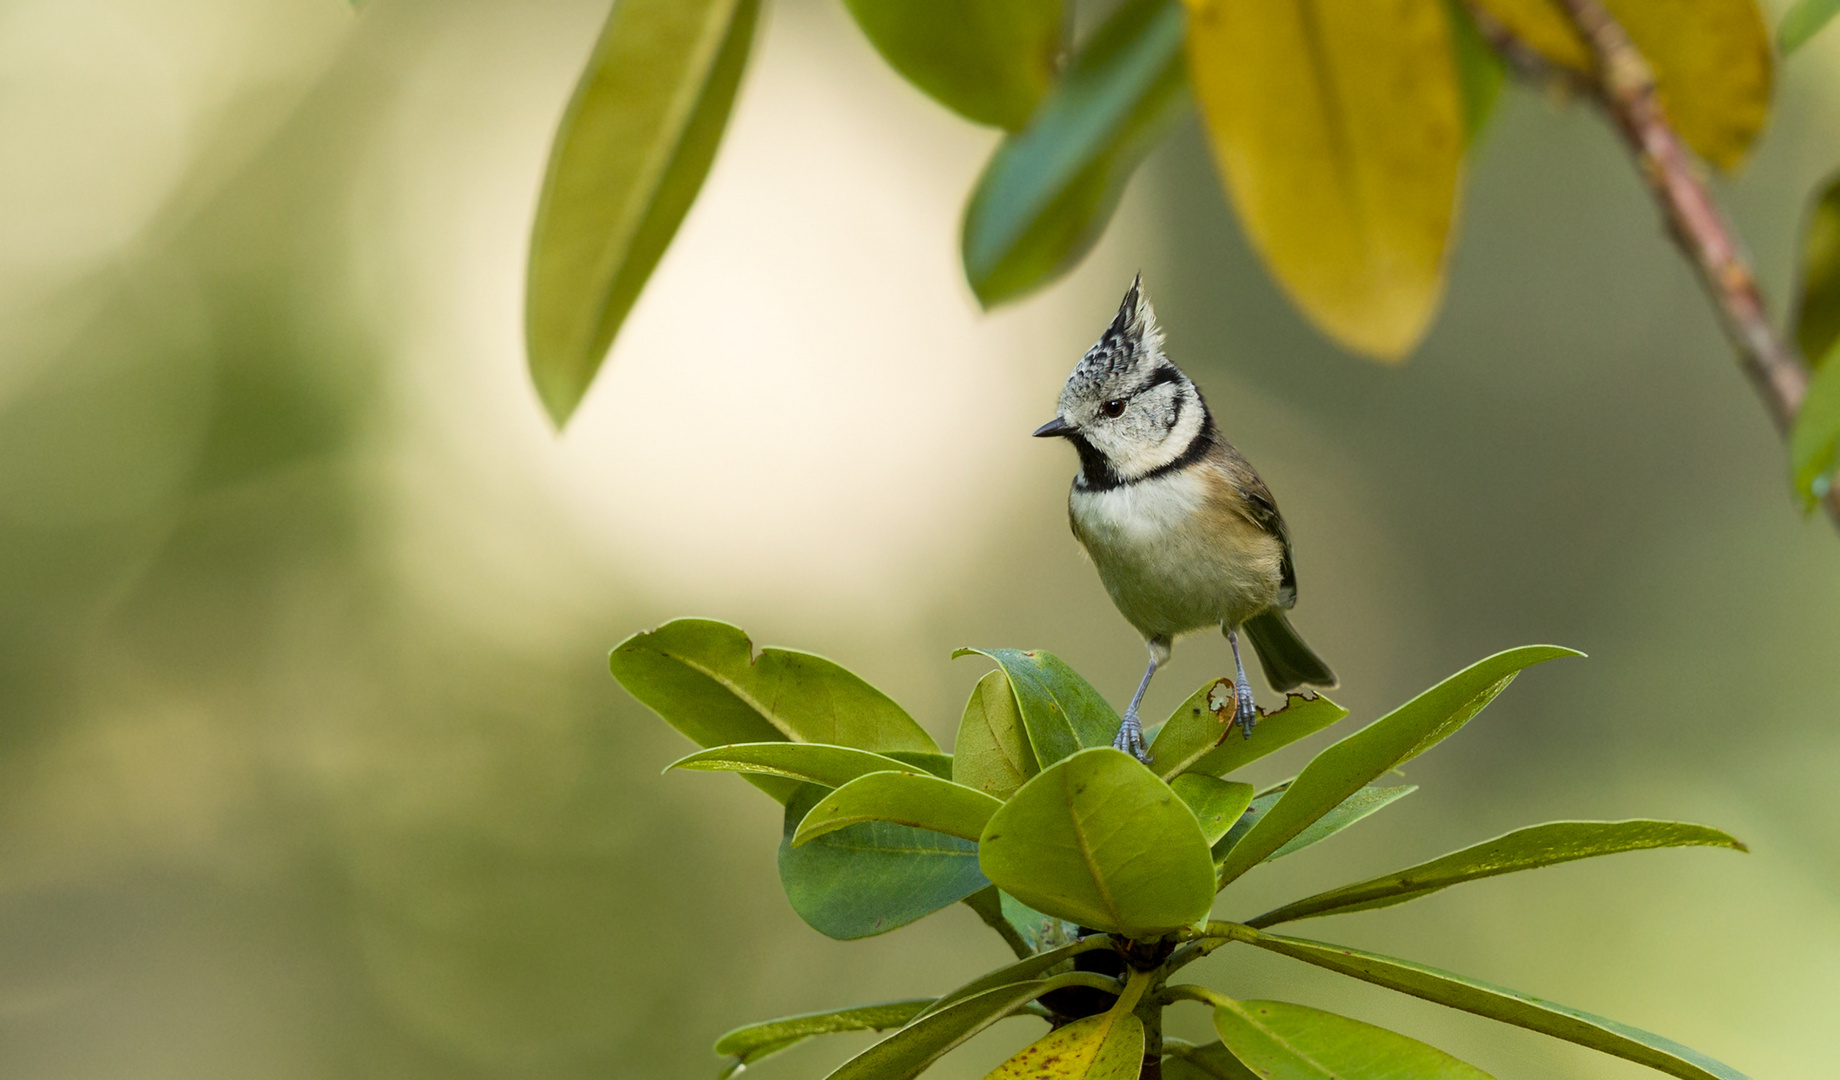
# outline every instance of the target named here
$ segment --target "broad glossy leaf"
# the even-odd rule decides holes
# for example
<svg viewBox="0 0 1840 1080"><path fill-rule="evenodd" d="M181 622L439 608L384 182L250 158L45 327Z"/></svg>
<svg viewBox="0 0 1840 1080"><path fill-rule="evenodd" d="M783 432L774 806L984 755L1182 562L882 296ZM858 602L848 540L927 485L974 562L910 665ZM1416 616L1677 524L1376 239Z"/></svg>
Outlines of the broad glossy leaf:
<svg viewBox="0 0 1840 1080"><path fill-rule="evenodd" d="M1670 119L1682 137L1697 153L1724 169L1739 164L1767 120L1770 106L1773 61L1768 29L1754 0L1603 0L1606 6L1653 68L1658 90ZM1583 73L1592 70L1591 52L1559 0L1474 0L1475 4L1550 61Z"/></svg>
<svg viewBox="0 0 1840 1080"><path fill-rule="evenodd" d="M992 670L979 681L965 706L954 747L952 780L1002 799L1008 799L1037 769L1008 678L1002 670Z"/></svg>
<svg viewBox="0 0 1840 1080"><path fill-rule="evenodd" d="M947 1008L926 1015L858 1054L827 1076L827 1080L906 1080L919 1074L945 1054L1021 1006L1062 985L1069 985L1069 981L1050 979L1006 985L966 998Z"/></svg>
<svg viewBox="0 0 1840 1080"><path fill-rule="evenodd" d="M1079 1019L1046 1034L987 1075L986 1080L1137 1080L1143 1061L1145 1036L1142 1023L1134 1014L1109 1012Z"/></svg>
<svg viewBox="0 0 1840 1080"><path fill-rule="evenodd" d="M609 655L612 674L626 690L699 745L706 747L784 740L830 744L880 752L898 750L937 752L937 744L896 703L839 664L809 653L766 647L756 656L749 638L739 628L712 620L680 619L622 641ZM783 802L794 786L778 778L762 779L756 783Z"/></svg>
<svg viewBox="0 0 1840 1080"><path fill-rule="evenodd" d="M1244 737L1239 728L1230 722L1234 709L1232 680L1223 678L1209 682L1183 703L1159 729L1151 746L1151 769L1167 781L1185 772L1222 776L1345 718L1347 711L1321 695L1290 693L1281 709L1268 713L1261 707L1251 737Z"/></svg>
<svg viewBox="0 0 1840 1080"><path fill-rule="evenodd" d="M1523 668L1554 658L1581 655L1572 650L1551 646L1528 646L1493 655L1452 676L1372 724L1328 747L1313 759L1260 821L1228 852L1220 871L1223 886L1263 860L1370 782L1452 734L1471 719Z"/></svg>
<svg viewBox="0 0 1840 1080"><path fill-rule="evenodd" d="M1840 173L1829 177L1809 207L1802 225L1797 298L1794 322L1798 346L1807 362L1817 369L1824 367L1827 357L1840 337Z"/></svg>
<svg viewBox="0 0 1840 1080"><path fill-rule="evenodd" d="M999 663L1011 684L1036 763L1042 768L1085 748L1110 746L1120 723L1117 713L1081 676L1053 654L1038 650L993 649L960 649L953 656L981 654Z"/></svg>
<svg viewBox="0 0 1840 1080"><path fill-rule="evenodd" d="M1274 1001L1227 1001L1221 1002L1214 1011L1214 1025L1224 1044L1259 1076L1280 1080L1491 1080L1487 1074L1435 1048L1387 1029L1313 1008Z"/></svg>
<svg viewBox="0 0 1840 1080"><path fill-rule="evenodd" d="M1022 127L1053 80L1067 25L1060 0L889 0L845 0L861 28L889 65L934 99L968 119L1013 130Z"/></svg>
<svg viewBox="0 0 1840 1080"><path fill-rule="evenodd" d="M1424 337L1441 299L1464 152L1464 108L1444 0L1379 0L1337 7L1332 16L1310 0L1264 0L1258 3L1189 0L1188 65L1219 170L1248 237L1283 290L1324 333L1354 352L1389 361L1402 359Z"/></svg>
<svg viewBox="0 0 1840 1080"><path fill-rule="evenodd" d="M1218 1041L1200 1046L1194 1046L1166 1038L1163 1065L1163 1080L1261 1080Z"/></svg>
<svg viewBox="0 0 1840 1080"><path fill-rule="evenodd" d="M1806 510L1812 510L1819 500L1826 497L1835 482L1837 458L1840 454L1840 362L1830 359L1814 373L1790 434L1790 456L1793 482ZM1833 351L1840 354L1840 344L1836 344Z"/></svg>
<svg viewBox="0 0 1840 1080"><path fill-rule="evenodd" d="M1781 52L1786 55L1798 48L1822 29L1840 9L1840 0L1798 0L1784 16L1778 28L1778 42Z"/></svg>
<svg viewBox="0 0 1840 1080"><path fill-rule="evenodd" d="M779 741L720 746L694 753L672 763L666 770L724 771L773 776L837 788L869 773L905 769L905 763L882 755L846 747L812 743L796 743Z"/></svg>
<svg viewBox="0 0 1840 1080"><path fill-rule="evenodd" d="M540 399L558 427L565 423L583 397L619 328L697 194L715 154L748 54L758 16L758 0L622 0L615 4L566 111L552 147L533 230L526 294L525 328L530 370Z"/></svg>
<svg viewBox="0 0 1840 1080"><path fill-rule="evenodd" d="M1204 918L1214 896L1212 862L1196 819L1174 792L1134 758L1108 747L1082 751L1046 769L1022 787L991 819L979 844L981 866L993 882L1032 907L1083 926L1143 938L1157 936Z"/></svg>
<svg viewBox="0 0 1840 1080"><path fill-rule="evenodd" d="M1069 270L1096 243L1136 168L1166 134L1184 107L1183 14L1179 0L1128 0L1093 32L1023 130L1003 141L982 173L966 210L960 247L968 282L985 307L1021 296Z"/></svg>
<svg viewBox="0 0 1840 1080"><path fill-rule="evenodd" d="M1616 853L1665 847L1710 846L1746 850L1740 842L1722 831L1695 824L1647 820L1611 822L1553 822L1527 827L1403 870L1320 893L1273 910L1250 921L1254 927L1267 927L1291 920L1379 908L1409 901L1457 884L1513 872Z"/></svg>
<svg viewBox="0 0 1840 1080"><path fill-rule="evenodd" d="M1091 936L1021 959L1014 963L987 973L962 985L939 998L915 1015L924 1015L942 1010L958 1002L999 987L1035 980L1054 967L1082 953L1110 947L1109 939L1099 936Z"/></svg>
<svg viewBox="0 0 1840 1080"><path fill-rule="evenodd" d="M1361 788L1266 858L1267 862L1298 852L1331 836L1376 812L1392 802L1417 790L1416 784L1386 787L1369 786Z"/></svg>
<svg viewBox="0 0 1840 1080"><path fill-rule="evenodd" d="M933 1003L933 999L922 998L888 1002L830 1011L809 1013L785 1017L737 1028L723 1035L714 1046L715 1053L736 1058L731 1067L750 1065L814 1036L839 1032L869 1030L881 1031L900 1027L908 1023L925 1008Z"/></svg>
<svg viewBox="0 0 1840 1080"><path fill-rule="evenodd" d="M1592 1048L1688 1080L1749 1080L1741 1072L1666 1038L1585 1012L1411 962L1318 942L1254 932L1245 939L1258 947L1410 995Z"/></svg>
<svg viewBox="0 0 1840 1080"><path fill-rule="evenodd" d="M902 772L874 772L848 782L821 799L801 822L792 840L794 848L859 822L875 821L890 822L946 834L975 843L992 815L1005 804L982 792L933 776Z"/></svg>
<svg viewBox="0 0 1840 1080"><path fill-rule="evenodd" d="M870 936L900 927L965 898L991 884L979 870L977 844L939 833L880 821L852 825L793 848L791 841L800 822L830 789L803 784L788 801L778 862L782 885L792 907L809 925L830 937L846 940Z"/></svg>
<svg viewBox="0 0 1840 1080"><path fill-rule="evenodd" d="M1249 784L1225 781L1199 773L1189 773L1177 777L1170 786L1195 815L1201 826L1204 839L1211 845L1222 838L1243 816L1254 796L1254 788Z"/></svg>

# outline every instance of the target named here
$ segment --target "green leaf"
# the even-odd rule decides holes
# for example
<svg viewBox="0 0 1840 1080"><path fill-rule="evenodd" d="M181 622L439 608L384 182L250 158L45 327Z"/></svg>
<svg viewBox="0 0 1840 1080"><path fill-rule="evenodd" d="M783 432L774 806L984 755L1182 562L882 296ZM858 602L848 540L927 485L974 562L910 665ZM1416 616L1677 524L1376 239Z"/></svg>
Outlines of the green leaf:
<svg viewBox="0 0 1840 1080"><path fill-rule="evenodd" d="M1193 1046L1166 1037L1163 1065L1163 1080L1261 1080L1218 1041L1201 1046Z"/></svg>
<svg viewBox="0 0 1840 1080"><path fill-rule="evenodd" d="M1691 3L1658 3L1653 0L1603 0L1606 7L1652 67L1666 113L1682 137L1699 155L1726 170L1740 163L1768 119L1773 78L1773 60L1768 30L1755 0L1695 0ZM1524 43L1554 63L1588 74L1593 68L1592 52L1577 31L1561 0L1471 0Z"/></svg>
<svg viewBox="0 0 1840 1080"><path fill-rule="evenodd" d="M824 797L804 818L791 841L794 848L862 821L886 821L946 834L975 843L992 815L1005 804L983 793L934 776L902 772L874 772L851 781Z"/></svg>
<svg viewBox="0 0 1840 1080"><path fill-rule="evenodd" d="M1547 660L1583 654L1556 646L1528 646L1493 655L1452 676L1372 724L1328 747L1314 758L1267 813L1228 853L1220 870L1222 886L1259 863L1370 782L1457 731L1493 699L1521 669Z"/></svg>
<svg viewBox="0 0 1840 1080"><path fill-rule="evenodd" d="M1223 837L1239 821L1253 799L1254 790L1251 784L1225 781L1199 773L1188 773L1175 778L1170 786L1195 815L1201 826L1204 839L1211 845Z"/></svg>
<svg viewBox="0 0 1840 1080"><path fill-rule="evenodd" d="M985 1080L1136 1080L1143 1063L1145 1036L1141 1020L1130 1012L1110 1012L1082 1018L1049 1032L988 1074Z"/></svg>
<svg viewBox="0 0 1840 1080"><path fill-rule="evenodd" d="M1255 827L1279 800L1288 786L1288 781L1277 790L1258 793L1241 817L1226 834L1212 845L1211 854L1217 866L1224 860L1228 852Z"/></svg>
<svg viewBox="0 0 1840 1080"><path fill-rule="evenodd" d="M1014 963L987 973L964 984L939 998L915 1015L922 1016L945 1009L958 1002L996 988L1034 980L1044 973L1082 953L1110 947L1110 939L1095 935L1021 959Z"/></svg>
<svg viewBox="0 0 1840 1080"><path fill-rule="evenodd" d="M979 681L965 706L954 747L952 780L1002 799L1006 799L1038 770L1007 675L1001 670L992 670Z"/></svg>
<svg viewBox="0 0 1840 1080"><path fill-rule="evenodd" d="M972 121L1013 130L1022 127L1053 80L1068 24L1060 0L893 0L845 0L861 28L883 58L907 80L945 106Z"/></svg>
<svg viewBox="0 0 1840 1080"><path fill-rule="evenodd" d="M838 787L871 773L903 770L905 764L889 757L847 747L810 743L778 742L733 744L699 751L673 762L666 770L724 771L773 776L831 787Z"/></svg>
<svg viewBox="0 0 1840 1080"><path fill-rule="evenodd" d="M979 843L980 863L992 882L1036 909L1084 926L1137 938L1155 937L1206 917L1214 895L1211 858L1196 819L1171 789L1130 756L1106 747L1083 751L1054 764L1024 785L991 819Z"/></svg>
<svg viewBox="0 0 1840 1080"><path fill-rule="evenodd" d="M1445 0L1445 8L1451 22L1451 37L1464 115L1464 140L1466 147L1473 145L1497 104L1505 73L1501 58L1480 32L1469 9L1462 0Z"/></svg>
<svg viewBox="0 0 1840 1080"><path fill-rule="evenodd" d="M1464 108L1445 0L1408 0L1348 5L1330 17L1309 0L1268 0L1252 3L1194 0L1187 38L1189 70L1219 171L1248 238L1286 294L1321 331L1353 352L1387 361L1403 360L1428 330L1442 296L1464 158Z"/></svg>
<svg viewBox="0 0 1840 1080"><path fill-rule="evenodd" d="M927 751L889 750L883 755L904 765L938 778L947 780L951 780L954 765L952 755L943 753Z"/></svg>
<svg viewBox="0 0 1840 1080"><path fill-rule="evenodd" d="M1786 55L1797 49L1824 27L1840 9L1840 0L1798 0L1783 17L1778 28L1778 42L1781 52Z"/></svg>
<svg viewBox="0 0 1840 1080"><path fill-rule="evenodd" d="M716 1054L735 1057L731 1067L750 1065L814 1036L839 1032L869 1030L879 1031L903 1027L935 999L923 998L887 1002L844 1009L795 1015L736 1028L721 1037L714 1046Z"/></svg>
<svg viewBox="0 0 1840 1080"><path fill-rule="evenodd" d="M1283 707L1270 714L1259 708L1259 717L1250 737L1243 737L1238 727L1230 722L1234 710L1233 680L1224 678L1209 682L1183 703L1159 729L1150 749L1152 770L1167 781L1185 772L1222 776L1341 720L1348 712L1321 695L1290 693Z"/></svg>
<svg viewBox="0 0 1840 1080"><path fill-rule="evenodd" d="M1397 800L1417 790L1416 784L1390 787L1362 787L1263 860L1269 862L1300 851L1333 835Z"/></svg>
<svg viewBox="0 0 1840 1080"><path fill-rule="evenodd" d="M848 826L794 848L791 843L799 824L829 789L803 784L787 803L778 861L782 885L792 907L813 929L842 941L870 936L897 928L966 898L991 884L978 869L978 845L939 833L886 822L869 822Z"/></svg>
<svg viewBox="0 0 1840 1080"><path fill-rule="evenodd" d="M936 743L896 703L852 673L828 659L802 652L766 647L756 658L747 635L732 625L708 620L681 619L633 636L615 648L609 657L612 674L628 692L702 747L787 740L838 745L872 751L938 751ZM755 782L783 803L794 785L776 777Z"/></svg>
<svg viewBox="0 0 1840 1080"><path fill-rule="evenodd" d="M960 247L968 282L985 308L1016 298L1058 277L1077 263L1099 238L1138 165L1169 131L1187 103L1182 49L1184 16L1179 0L1128 0L1089 37L1026 127L1003 141L980 177L966 210Z"/></svg>
<svg viewBox="0 0 1840 1080"><path fill-rule="evenodd" d="M715 154L746 62L757 19L759 0L622 0L615 4L566 111L551 150L533 231L526 294L525 328L530 370L540 399L558 427L566 422L587 390L619 328L697 194Z"/></svg>
<svg viewBox="0 0 1840 1080"><path fill-rule="evenodd" d="M1611 822L1551 822L1524 828L1403 870L1320 893L1273 910L1250 921L1249 925L1261 928L1292 920L1380 908L1410 901L1457 884L1513 872L1616 853L1667 847L1710 846L1746 850L1743 844L1722 831L1695 824L1647 820Z"/></svg>
<svg viewBox="0 0 1840 1080"><path fill-rule="evenodd" d="M918 1075L943 1055L1023 1005L1061 986L1084 984L1084 979L1063 976L1053 979L1011 984L969 997L939 1011L925 1015L847 1061L828 1076L826 1080L905 1080Z"/></svg>
<svg viewBox="0 0 1840 1080"><path fill-rule="evenodd" d="M1835 481L1837 459L1840 455L1840 361L1832 361L1830 354L1829 361L1822 364L1814 373L1790 434L1790 457L1793 483L1806 511L1812 510L1820 499L1827 497ZM1835 344L1833 352L1840 353L1840 344Z"/></svg>
<svg viewBox="0 0 1840 1080"><path fill-rule="evenodd" d="M1249 931L1243 933L1243 940L1264 949L1413 996L1595 1049L1688 1080L1749 1080L1743 1074L1715 1060L1665 1038L1602 1017L1414 963L1334 945Z"/></svg>
<svg viewBox="0 0 1840 1080"><path fill-rule="evenodd" d="M1045 651L1004 649L960 649L953 657L979 653L997 662L1007 676L1018 705L1036 765L1044 767L1086 748L1110 746L1120 723L1118 715L1097 691L1060 659Z"/></svg>
<svg viewBox="0 0 1840 1080"><path fill-rule="evenodd" d="M1808 208L1802 226L1794 322L1797 344L1807 362L1818 370L1825 366L1825 360L1840 337L1840 172L1830 176Z"/></svg>
<svg viewBox="0 0 1840 1080"><path fill-rule="evenodd" d="M1279 1080L1490 1080L1489 1075L1435 1048L1395 1032L1346 1017L1308 1007L1273 1001L1234 1001L1223 998L1214 1011L1214 1025L1227 1048L1259 1076Z"/></svg>

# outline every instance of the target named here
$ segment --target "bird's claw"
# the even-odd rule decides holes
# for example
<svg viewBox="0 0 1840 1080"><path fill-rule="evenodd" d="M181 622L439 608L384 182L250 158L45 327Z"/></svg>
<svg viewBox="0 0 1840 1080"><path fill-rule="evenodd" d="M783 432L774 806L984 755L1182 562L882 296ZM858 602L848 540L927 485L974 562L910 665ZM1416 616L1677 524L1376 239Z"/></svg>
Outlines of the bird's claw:
<svg viewBox="0 0 1840 1080"><path fill-rule="evenodd" d="M1135 714L1126 714L1114 739L1114 748L1131 755L1141 762L1147 765L1151 759L1145 742L1141 724Z"/></svg>
<svg viewBox="0 0 1840 1080"><path fill-rule="evenodd" d="M1252 735L1257 716L1256 704L1249 683L1242 681L1236 681L1235 690L1236 705L1235 719L1242 729L1243 737L1249 739Z"/></svg>

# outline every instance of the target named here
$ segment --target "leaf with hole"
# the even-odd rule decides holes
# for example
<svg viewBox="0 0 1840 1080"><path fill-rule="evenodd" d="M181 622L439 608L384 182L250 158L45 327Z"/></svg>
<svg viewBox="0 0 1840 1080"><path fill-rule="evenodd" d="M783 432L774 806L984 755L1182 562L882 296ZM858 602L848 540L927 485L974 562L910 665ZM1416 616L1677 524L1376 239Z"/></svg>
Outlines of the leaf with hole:
<svg viewBox="0 0 1840 1080"><path fill-rule="evenodd" d="M1008 679L1017 702L1034 761L1042 768L1086 748L1110 746L1120 723L1119 717L1109 704L1086 680L1053 654L1040 650L983 649L962 649L955 652L954 657L979 653L997 662Z"/></svg>
<svg viewBox="0 0 1840 1080"><path fill-rule="evenodd" d="M1182 47L1184 18L1179 0L1126 0L1085 42L1025 128L1003 141L981 174L965 213L960 247L967 280L985 308L1023 295L1067 272L1097 242L1136 168L1169 131L1187 103Z"/></svg>
<svg viewBox="0 0 1840 1080"><path fill-rule="evenodd" d="M1107 747L1083 751L1056 763L1028 782L991 819L979 843L980 863L992 882L1036 909L1084 926L1140 938L1158 936L1206 917L1214 896L1212 861L1195 816L1169 788L1132 757Z"/></svg>
<svg viewBox="0 0 1840 1080"><path fill-rule="evenodd" d="M1005 804L982 792L933 776L902 772L876 772L856 778L822 798L805 817L792 838L794 848L852 825L869 821L891 822L976 842L992 815Z"/></svg>
<svg viewBox="0 0 1840 1080"><path fill-rule="evenodd" d="M1259 863L1375 779L1451 735L1483 709L1523 668L1558 657L1582 655L1572 650L1542 645L1510 650L1485 659L1452 676L1359 731L1326 748L1309 763L1279 799L1227 854L1220 871L1223 886Z"/></svg>
<svg viewBox="0 0 1840 1080"><path fill-rule="evenodd" d="M887 63L919 89L960 115L975 122L1015 130L1025 123L1053 82L1068 23L1060 0L1006 0L1002 4L983 0L845 0L860 27Z"/></svg>
<svg viewBox="0 0 1840 1080"><path fill-rule="evenodd" d="M1259 708L1257 722L1250 737L1244 737L1238 727L1230 722L1234 710L1233 680L1221 677L1205 685L1183 703L1159 729L1150 749L1152 770L1166 782L1187 771L1220 777L1335 723L1347 715L1347 711L1321 695L1288 693L1284 706L1271 714Z"/></svg>
<svg viewBox="0 0 1840 1080"><path fill-rule="evenodd" d="M1251 920L1250 925L1261 928L1292 920L1380 908L1410 901L1460 883L1587 858L1632 851L1671 847L1708 846L1745 850L1741 842L1721 831L1696 824L1647 820L1611 822L1551 822L1524 828L1421 864L1372 879L1331 890L1288 904Z"/></svg>
<svg viewBox="0 0 1840 1080"><path fill-rule="evenodd" d="M1214 1027L1231 1053L1261 1077L1282 1080L1488 1080L1488 1074L1433 1047L1390 1030L1317 1009L1275 1001L1237 1001L1220 998L1214 1013Z"/></svg>
<svg viewBox="0 0 1840 1080"><path fill-rule="evenodd" d="M620 0L612 9L554 139L538 205L527 273L525 328L529 367L538 395L556 426L564 425L588 389L622 323L695 198L713 160L746 62L758 17L758 0Z"/></svg>

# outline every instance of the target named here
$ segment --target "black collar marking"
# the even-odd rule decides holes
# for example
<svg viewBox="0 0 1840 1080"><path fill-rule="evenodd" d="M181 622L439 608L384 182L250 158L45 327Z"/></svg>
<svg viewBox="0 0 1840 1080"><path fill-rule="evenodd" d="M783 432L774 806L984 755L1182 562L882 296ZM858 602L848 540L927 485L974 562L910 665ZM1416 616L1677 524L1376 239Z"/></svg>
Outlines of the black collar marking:
<svg viewBox="0 0 1840 1080"><path fill-rule="evenodd" d="M1140 475L1128 478L1121 476L1101 453L1077 433L1068 436L1080 454L1082 472L1075 478L1074 487L1083 492L1102 492L1154 480L1187 468L1201 461L1213 448L1217 435L1211 415L1204 412L1203 426L1177 457Z"/></svg>

